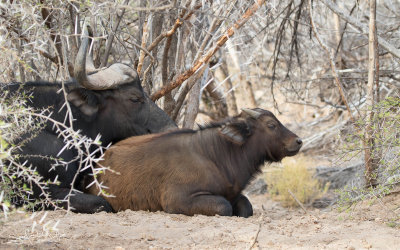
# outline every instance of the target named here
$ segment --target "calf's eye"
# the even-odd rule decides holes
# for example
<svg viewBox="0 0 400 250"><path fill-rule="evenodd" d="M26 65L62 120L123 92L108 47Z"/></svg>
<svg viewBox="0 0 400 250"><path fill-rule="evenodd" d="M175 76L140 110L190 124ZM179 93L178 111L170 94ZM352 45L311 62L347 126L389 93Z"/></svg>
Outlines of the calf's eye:
<svg viewBox="0 0 400 250"><path fill-rule="evenodd" d="M275 129L276 127L276 125L274 124L268 124L267 127L271 129Z"/></svg>

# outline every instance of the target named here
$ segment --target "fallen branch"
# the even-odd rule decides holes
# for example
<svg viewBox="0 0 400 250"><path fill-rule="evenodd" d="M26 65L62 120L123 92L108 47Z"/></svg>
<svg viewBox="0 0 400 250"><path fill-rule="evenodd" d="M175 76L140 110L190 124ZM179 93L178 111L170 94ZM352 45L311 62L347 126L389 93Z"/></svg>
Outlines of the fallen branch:
<svg viewBox="0 0 400 250"><path fill-rule="evenodd" d="M249 250L253 248L256 242L257 242L258 236L261 230L261 223L262 225L261 221L258 226L258 229L255 236L248 249Z"/></svg>
<svg viewBox="0 0 400 250"><path fill-rule="evenodd" d="M163 87L152 95L151 98L153 101L157 100L174 89L182 84L186 80L196 72L200 67L209 62L211 58L225 43L228 39L234 35L235 31L244 25L254 13L258 10L261 5L265 3L265 0L257 0L257 2L251 6L239 20L232 26L219 38L217 42L203 57L196 61L192 67L179 76L171 83Z"/></svg>
<svg viewBox="0 0 400 250"><path fill-rule="evenodd" d="M289 193L292 197L299 205L304 211L307 215L307 211L304 206L297 198L292 192L289 188L288 191Z"/></svg>
<svg viewBox="0 0 400 250"><path fill-rule="evenodd" d="M325 137L333 135L336 135L339 129L344 126L347 122L347 120L344 120L333 126L327 129L324 129L323 131L313 135L303 140L303 146L301 150L304 152L310 149L315 147L319 147L321 145L320 141Z"/></svg>

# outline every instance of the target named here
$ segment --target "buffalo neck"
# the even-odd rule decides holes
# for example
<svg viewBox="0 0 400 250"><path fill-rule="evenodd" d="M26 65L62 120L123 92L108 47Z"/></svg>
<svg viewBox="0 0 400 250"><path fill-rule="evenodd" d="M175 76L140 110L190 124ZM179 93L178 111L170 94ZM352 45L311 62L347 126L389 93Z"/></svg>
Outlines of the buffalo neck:
<svg viewBox="0 0 400 250"><path fill-rule="evenodd" d="M240 189L243 189L256 174L260 172L260 168L264 162L266 156L256 147L252 147L252 138L250 137L243 145L239 145L228 140L218 133L218 128L210 128L198 131L192 135L191 143L197 152L201 152L206 157L210 160L215 163L219 171L223 173L233 185L238 185Z"/></svg>

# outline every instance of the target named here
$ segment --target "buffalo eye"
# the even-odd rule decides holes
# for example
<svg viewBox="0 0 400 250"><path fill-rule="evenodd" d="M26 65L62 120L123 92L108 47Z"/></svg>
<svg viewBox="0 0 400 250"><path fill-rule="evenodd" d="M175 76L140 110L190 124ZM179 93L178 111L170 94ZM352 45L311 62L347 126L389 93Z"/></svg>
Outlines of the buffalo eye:
<svg viewBox="0 0 400 250"><path fill-rule="evenodd" d="M137 97L133 97L129 99L134 103L143 103L143 98Z"/></svg>
<svg viewBox="0 0 400 250"><path fill-rule="evenodd" d="M274 129L277 127L275 126L277 125L271 123L267 124L267 127L270 129Z"/></svg>

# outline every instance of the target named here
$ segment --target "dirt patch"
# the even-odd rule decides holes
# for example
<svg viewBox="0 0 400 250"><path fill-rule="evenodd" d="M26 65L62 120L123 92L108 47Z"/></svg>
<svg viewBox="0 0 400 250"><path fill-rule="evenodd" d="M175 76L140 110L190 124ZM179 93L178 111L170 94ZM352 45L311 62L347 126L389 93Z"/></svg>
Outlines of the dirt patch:
<svg viewBox="0 0 400 250"><path fill-rule="evenodd" d="M191 248L202 249L247 249L251 247L256 248L281 249L367 249L396 249L400 244L400 229L387 226L388 219L384 217L386 207L398 209L400 205L400 195L394 195L371 206L359 206L349 212L341 213L331 210L327 211L309 210L305 213L299 209L289 209L281 207L278 202L272 201L267 195L249 196L255 210L255 215L247 219L235 217L210 217L199 215L191 217L182 215L167 214L162 212L153 213L142 211L126 211L115 214L100 213L92 215L82 214L66 214L62 211L48 212L47 216L40 224L41 214L32 219L26 218L32 214L15 214L5 223L1 226L0 249L15 249L19 248L42 249L126 249L169 248L187 249ZM51 228L58 219L57 230L43 229L43 225L48 223L47 227ZM31 231L33 220L38 224L33 232Z"/></svg>

